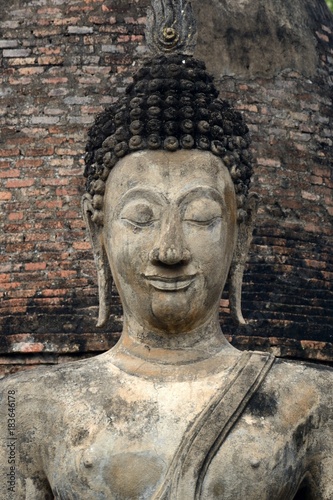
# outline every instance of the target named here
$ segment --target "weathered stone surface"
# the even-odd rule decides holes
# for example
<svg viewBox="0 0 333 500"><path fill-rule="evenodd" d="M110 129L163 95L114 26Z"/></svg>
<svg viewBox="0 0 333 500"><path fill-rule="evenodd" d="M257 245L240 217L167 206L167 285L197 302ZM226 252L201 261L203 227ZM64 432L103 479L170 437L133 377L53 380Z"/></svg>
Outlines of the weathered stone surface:
<svg viewBox="0 0 333 500"><path fill-rule="evenodd" d="M87 361L71 363L53 370L37 369L30 373L13 376L4 384L5 398L1 404L1 424L7 421L8 392L13 391L17 407L15 436L19 445L21 474L32 479L25 483L16 470L16 483L15 498L52 498L56 494L66 497L77 494L81 499L103 498L136 498L139 492L142 498L154 498L152 491L159 484L180 442L182 433L193 423L200 410L219 389L224 379L210 359L209 365L201 363L199 379L194 374L197 363L183 367L164 362L162 374L145 375L143 379L132 373L127 373L111 364L112 356L103 355ZM238 495L250 500L275 498L292 499L302 478L304 458L316 457L311 477L317 486L313 491L313 499L330 499L332 494L330 490L331 469L330 458L331 436L324 431L330 417L327 409L329 393L326 389L332 383L331 370L280 360L272 369L261 387L212 462L203 486L203 498L219 498L234 499ZM224 366L235 361L231 355L216 360ZM188 489L185 496L173 496L172 499L194 498ZM302 482L302 495L310 486L311 482ZM3 499L7 498L4 481L1 485ZM148 362L146 366L148 372L157 367ZM7 447L1 462L7 465ZM322 426L319 434L316 429L320 421ZM134 366L145 365L137 360ZM35 460L41 454L43 460Z"/></svg>
<svg viewBox="0 0 333 500"><path fill-rule="evenodd" d="M331 16L324 1L310 2L293 2L269 0L244 1L222 0L211 2L193 2L199 25L199 35L196 55L209 63L214 73L250 79L258 77L270 78L287 69L293 69L304 75L311 77L315 74L319 63L319 57L315 33L320 27L320 23L332 23ZM329 41L327 35L325 41Z"/></svg>
<svg viewBox="0 0 333 500"><path fill-rule="evenodd" d="M209 151L142 151L125 156L113 168L106 182L103 225L93 217L93 209L86 194L83 204L94 248L102 301L109 300L109 265L123 304L124 322L121 339L113 349L91 359L14 375L3 380L0 413L1 434L8 437L0 448L3 471L9 479L0 483L1 498L30 499L77 497L81 499L129 498L178 500L200 498L232 500L236 498L293 500L296 496L328 500L333 494L331 475L333 461L331 385L333 381L332 368L278 360L271 355L236 351L221 334L218 318L221 292L232 260L240 225L233 182L226 166ZM216 271L216 259L222 264Z"/></svg>

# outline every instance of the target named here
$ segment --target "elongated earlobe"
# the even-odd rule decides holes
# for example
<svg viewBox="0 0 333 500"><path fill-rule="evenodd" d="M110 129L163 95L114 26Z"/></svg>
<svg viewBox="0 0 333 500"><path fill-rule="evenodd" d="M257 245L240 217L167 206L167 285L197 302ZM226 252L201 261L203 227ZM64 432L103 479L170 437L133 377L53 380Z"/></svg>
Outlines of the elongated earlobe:
<svg viewBox="0 0 333 500"><path fill-rule="evenodd" d="M94 221L94 215L95 211L92 205L92 196L87 193L82 198L82 208L83 216L89 232L91 242L93 249L95 262L97 270L99 301L99 310L97 327L103 327L107 322L109 318L111 306L112 278L110 267L103 243L102 238L102 222L99 220Z"/></svg>
<svg viewBox="0 0 333 500"><path fill-rule="evenodd" d="M241 303L241 299L243 278L244 270L248 255L250 244L252 239L253 229L259 205L259 196L255 193L251 193L246 202L243 219L239 221L238 230L238 237L229 274L229 298L231 315L236 324L241 325L247 324L242 314Z"/></svg>

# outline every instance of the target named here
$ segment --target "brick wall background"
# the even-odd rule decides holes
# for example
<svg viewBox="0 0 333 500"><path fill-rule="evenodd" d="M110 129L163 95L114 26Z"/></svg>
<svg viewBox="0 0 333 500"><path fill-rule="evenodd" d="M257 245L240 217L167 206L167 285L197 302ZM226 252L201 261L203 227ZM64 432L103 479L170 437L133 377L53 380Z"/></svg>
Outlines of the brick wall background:
<svg viewBox="0 0 333 500"><path fill-rule="evenodd" d="M121 0L33 0L0 1L2 16L0 23L0 121L1 125L0 156L1 251L0 256L0 371L5 373L33 366L37 363L56 363L106 350L114 344L121 329L121 307L115 294L113 312L108 327L100 331L95 328L97 313L96 277L92 255L80 212L80 200L84 183L82 176L86 131L97 113L113 101L129 82L131 73L145 54L144 30L147 0L128 2ZM217 47L222 61L225 50L220 38L228 27L227 15L218 30L203 29L208 18L207 8L213 9L209 2L195 0L193 4L198 18L199 32L198 55L205 59L223 95L245 114L252 134L254 153L258 160L253 188L263 197L244 284L243 309L249 325L236 329L229 319L227 293L221 301L221 319L228 337L239 348L269 349L279 355L333 361L333 272L332 239L333 198L332 151L333 19L322 0L317 0L316 14L308 26L315 55L307 72L295 59L295 65L270 64L270 72L250 65L259 56L249 50L244 72L231 67L224 73L214 61Z"/></svg>

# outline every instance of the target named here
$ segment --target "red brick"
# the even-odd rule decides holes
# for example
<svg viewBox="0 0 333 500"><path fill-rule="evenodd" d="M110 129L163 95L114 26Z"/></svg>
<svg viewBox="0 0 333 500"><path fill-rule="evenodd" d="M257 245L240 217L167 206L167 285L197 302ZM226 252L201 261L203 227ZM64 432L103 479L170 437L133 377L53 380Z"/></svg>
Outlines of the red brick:
<svg viewBox="0 0 333 500"><path fill-rule="evenodd" d="M84 85L99 85L101 82L101 80L102 79L92 75L90 76L78 78L78 80L79 84Z"/></svg>
<svg viewBox="0 0 333 500"><path fill-rule="evenodd" d="M23 290L22 287L22 283L20 283L20 285L17 290L11 290L7 292L9 298L28 298L36 296L37 288L35 288L27 290Z"/></svg>
<svg viewBox="0 0 333 500"><path fill-rule="evenodd" d="M12 164L11 161L4 160L0 159L0 169L3 170L1 169L6 169L10 168Z"/></svg>
<svg viewBox="0 0 333 500"><path fill-rule="evenodd" d="M12 254L16 254L20 255L20 259L23 258L22 255L23 252L29 252L33 250L34 246L33 244L22 243L20 244L17 243L13 244L7 244L5 248L5 252L9 255Z"/></svg>
<svg viewBox="0 0 333 500"><path fill-rule="evenodd" d="M239 110L246 111L253 113L258 113L258 107L255 105L239 104L234 107Z"/></svg>
<svg viewBox="0 0 333 500"><path fill-rule="evenodd" d="M68 292L68 290L66 289L44 289L42 292L42 296L44 297L48 297L65 296Z"/></svg>
<svg viewBox="0 0 333 500"><path fill-rule="evenodd" d="M122 43L134 42L138 42L138 43L142 42L144 38L143 35L119 35L117 39L117 42Z"/></svg>
<svg viewBox="0 0 333 500"><path fill-rule="evenodd" d="M76 11L83 12L88 12L94 10L94 7L90 5L84 5L80 4L78 5L73 5L69 6L68 11L71 12L78 12ZM103 9L103 6L102 7Z"/></svg>
<svg viewBox="0 0 333 500"><path fill-rule="evenodd" d="M104 107L102 106L82 106L81 110L83 114L91 114L96 115L103 111Z"/></svg>
<svg viewBox="0 0 333 500"><path fill-rule="evenodd" d="M53 55L55 56L50 55L52 56L42 56L38 57L37 62L40 65L48 65L46 66L55 65L62 65L64 62L64 58L65 57Z"/></svg>
<svg viewBox="0 0 333 500"><path fill-rule="evenodd" d="M91 246L90 242L86 242L82 241L80 242L78 241L73 243L73 248L77 250L91 250Z"/></svg>
<svg viewBox="0 0 333 500"><path fill-rule="evenodd" d="M9 84L14 85L27 85L31 84L32 80L32 79L27 77L23 78L22 77L18 79L14 78L9 78Z"/></svg>
<svg viewBox="0 0 333 500"><path fill-rule="evenodd" d="M88 19L89 23L102 25L106 23L107 21L106 17L104 16L89 16ZM116 19L114 18L109 18L112 19Z"/></svg>
<svg viewBox="0 0 333 500"><path fill-rule="evenodd" d="M16 178L20 176L20 170L16 169L11 169L13 170L8 170L0 171L0 178ZM0 168L2 168L2 164L0 164Z"/></svg>
<svg viewBox="0 0 333 500"><path fill-rule="evenodd" d="M43 178L45 179L41 179L41 185L48 186L56 186L63 185L61 186L68 185L70 181L69 180L68 178Z"/></svg>
<svg viewBox="0 0 333 500"><path fill-rule="evenodd" d="M65 197L69 197L73 198L78 195L78 191L75 187L74 189L68 188L59 188L57 189L56 190L56 196L60 197L64 196Z"/></svg>
<svg viewBox="0 0 333 500"><path fill-rule="evenodd" d="M62 12L60 8L54 7L42 7L37 10L37 15L40 16L46 17L49 16L53 19L58 15L62 15Z"/></svg>
<svg viewBox="0 0 333 500"><path fill-rule="evenodd" d="M62 137L50 136L48 137L46 137L44 141L45 144L59 145L65 143L63 142L67 142L67 138L66 137ZM63 110L60 110L59 111L59 115L61 111L61 114L63 114ZM49 110L44 110L47 111ZM56 111L58 112L58 110Z"/></svg>
<svg viewBox="0 0 333 500"><path fill-rule="evenodd" d="M80 19L79 17L70 17L66 18L59 18L54 20L54 25L59 26L63 26L72 24L76 24Z"/></svg>
<svg viewBox="0 0 333 500"><path fill-rule="evenodd" d="M25 152L26 156L38 156L36 157L45 156L51 156L54 152L54 148L50 146L48 147L35 148L27 149Z"/></svg>
<svg viewBox="0 0 333 500"><path fill-rule="evenodd" d="M33 65L37 63L36 59L33 57L26 57L22 58L12 58L8 59L8 64L12 66L22 66Z"/></svg>
<svg viewBox="0 0 333 500"><path fill-rule="evenodd" d="M27 310L27 306L17 306L9 305L11 306L7 306L5 312L4 310L4 314L6 311L11 314L15 315L20 314L25 314Z"/></svg>
<svg viewBox="0 0 333 500"><path fill-rule="evenodd" d="M312 260L310 259L305 259L304 261L308 268L309 267L317 269L325 269L326 267L326 262Z"/></svg>
<svg viewBox="0 0 333 500"><path fill-rule="evenodd" d="M49 97L58 97L67 95L69 92L70 91L66 88L62 88L56 87L56 88L49 91L48 94Z"/></svg>
<svg viewBox="0 0 333 500"><path fill-rule="evenodd" d="M64 83L68 83L68 78L66 77L49 77L51 78L46 78L42 79L42 82L46 84L59 85L57 84Z"/></svg>
<svg viewBox="0 0 333 500"><path fill-rule="evenodd" d="M302 191L301 194L302 198L303 198L310 201L317 201L319 200L319 196L317 194L310 192L306 191Z"/></svg>
<svg viewBox="0 0 333 500"><path fill-rule="evenodd" d="M33 185L35 181L34 179L15 179L7 181L6 186L8 188L16 188L29 187Z"/></svg>
<svg viewBox="0 0 333 500"><path fill-rule="evenodd" d="M33 343L27 342L29 343L22 343L20 346L20 352L25 353L35 353L42 352L45 348L45 346L41 343Z"/></svg>
<svg viewBox="0 0 333 500"><path fill-rule="evenodd" d="M317 176L321 177L325 177L329 178L331 174L331 172L330 168L315 165L311 167L312 172Z"/></svg>
<svg viewBox="0 0 333 500"><path fill-rule="evenodd" d="M20 298L16 299L9 299L5 301L5 306L22 306L26 305L27 301L25 298Z"/></svg>
<svg viewBox="0 0 333 500"><path fill-rule="evenodd" d="M50 160L50 165L54 167L61 167L57 169L60 176L68 176L77 175L77 170L79 169L72 170L72 168L68 168L68 167L72 167L74 163L74 158L72 157L67 157L63 158L55 158ZM81 174L82 172L82 168L80 172ZM66 167L67 168L62 168L62 167Z"/></svg>
<svg viewBox="0 0 333 500"><path fill-rule="evenodd" d="M82 154L82 150L80 151L81 150L77 147L71 148L66 148L62 147L60 148L56 148L55 151L56 154L62 156L74 156L80 154L80 155Z"/></svg>
<svg viewBox="0 0 333 500"><path fill-rule="evenodd" d="M61 34L61 27L55 27L51 26L46 28L36 29L33 30L33 34L34 36L39 38L53 36ZM50 25L50 21L46 20L45 21L46 25Z"/></svg>
<svg viewBox="0 0 333 500"><path fill-rule="evenodd" d="M25 264L25 268L27 271L31 271L42 270L46 269L46 263L44 262L30 262L32 263L27 263Z"/></svg>
<svg viewBox="0 0 333 500"><path fill-rule="evenodd" d="M51 47L45 46L47 47L38 47L37 49L39 54L50 55L57 55L61 54L62 50L61 47L55 47L49 46Z"/></svg>
<svg viewBox="0 0 333 500"><path fill-rule="evenodd" d="M24 213L22 212L13 212L8 214L8 220L12 221L17 220L22 220L24 217Z"/></svg>
<svg viewBox="0 0 333 500"><path fill-rule="evenodd" d="M42 200L36 202L36 207L40 209L47 208L51 209L62 208L63 204L64 203L60 200L56 200L48 201Z"/></svg>
<svg viewBox="0 0 333 500"><path fill-rule="evenodd" d="M77 272L72 270L64 270L60 271L60 277L65 278L73 278L77 276Z"/></svg>
<svg viewBox="0 0 333 500"><path fill-rule="evenodd" d="M32 241L36 243L36 242L43 241L48 241L50 237L48 233L42 233L34 231L33 233L26 234L25 237L25 241L27 242Z"/></svg>
<svg viewBox="0 0 333 500"><path fill-rule="evenodd" d="M16 161L16 166L19 167L31 168L32 167L39 167L43 164L43 160L39 159L35 159L25 158L24 159L20 159Z"/></svg>
<svg viewBox="0 0 333 500"><path fill-rule="evenodd" d="M16 156L20 154L20 150L17 148L8 148L3 149L0 149L0 157L9 157Z"/></svg>
<svg viewBox="0 0 333 500"><path fill-rule="evenodd" d="M7 138L6 144L11 145L16 145L31 144L32 139L31 137L21 136L12 136ZM35 107L33 112L37 112L36 111Z"/></svg>
<svg viewBox="0 0 333 500"><path fill-rule="evenodd" d="M9 290L19 288L21 287L21 283L19 282L4 282L1 284L1 288L4 290Z"/></svg>

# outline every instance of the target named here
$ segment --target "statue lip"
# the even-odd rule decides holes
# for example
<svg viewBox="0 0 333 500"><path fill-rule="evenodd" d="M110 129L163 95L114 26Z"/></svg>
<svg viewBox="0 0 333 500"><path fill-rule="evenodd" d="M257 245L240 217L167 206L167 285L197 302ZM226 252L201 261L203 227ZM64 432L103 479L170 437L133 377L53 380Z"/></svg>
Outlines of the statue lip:
<svg viewBox="0 0 333 500"><path fill-rule="evenodd" d="M155 289L165 291L174 291L183 290L189 287L192 282L193 282L195 275L185 275L172 277L168 277L155 275L144 275L147 280Z"/></svg>

